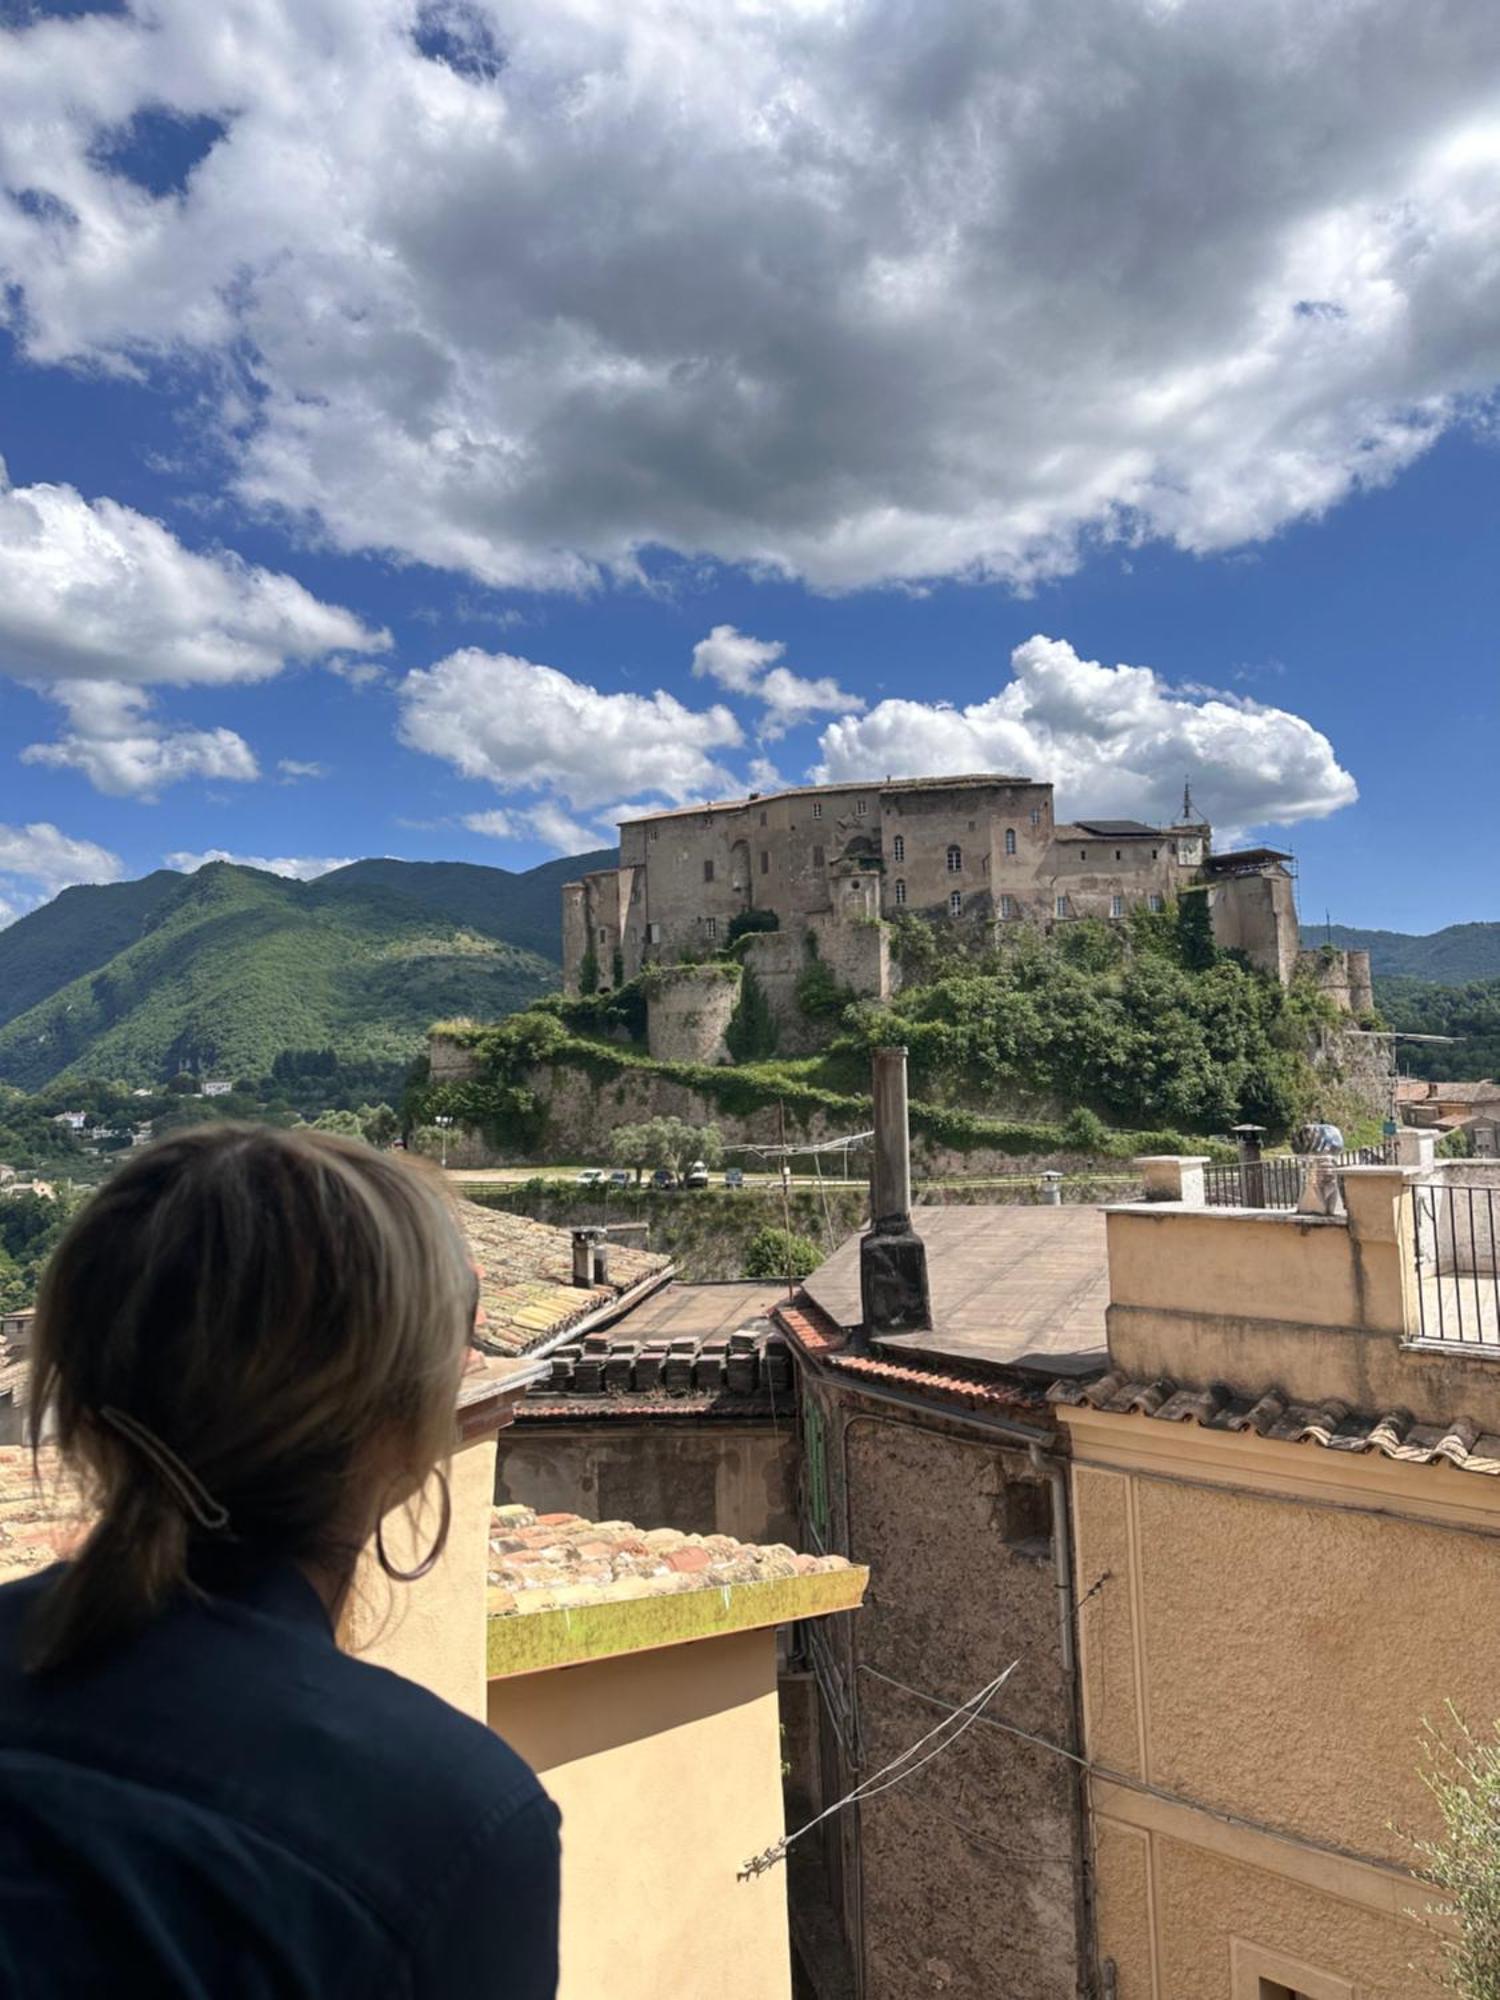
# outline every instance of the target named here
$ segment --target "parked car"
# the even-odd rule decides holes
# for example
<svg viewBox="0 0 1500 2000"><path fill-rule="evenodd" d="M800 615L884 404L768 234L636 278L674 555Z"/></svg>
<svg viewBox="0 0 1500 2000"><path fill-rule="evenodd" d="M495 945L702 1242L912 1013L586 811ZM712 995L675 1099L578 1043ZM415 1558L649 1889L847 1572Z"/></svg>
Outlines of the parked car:
<svg viewBox="0 0 1500 2000"><path fill-rule="evenodd" d="M597 1186L602 1184L606 1178L603 1170L598 1168L587 1168L579 1172L576 1178L576 1184L580 1186Z"/></svg>
<svg viewBox="0 0 1500 2000"><path fill-rule="evenodd" d="M632 1176L627 1169L616 1168L609 1174L609 1185L615 1189L625 1189L631 1185Z"/></svg>
<svg viewBox="0 0 1500 2000"><path fill-rule="evenodd" d="M744 1173L742 1168L736 1167L731 1167L725 1170L723 1177L723 1183L726 1188L733 1189L741 1189L744 1184Z"/></svg>
<svg viewBox="0 0 1500 2000"><path fill-rule="evenodd" d="M707 1188L709 1184L709 1172L705 1162L699 1160L691 1163L684 1178L684 1185L691 1189Z"/></svg>
<svg viewBox="0 0 1500 2000"><path fill-rule="evenodd" d="M661 1167L656 1170L652 1177L651 1185L658 1189L674 1189L677 1185L677 1180L675 1175L669 1168Z"/></svg>

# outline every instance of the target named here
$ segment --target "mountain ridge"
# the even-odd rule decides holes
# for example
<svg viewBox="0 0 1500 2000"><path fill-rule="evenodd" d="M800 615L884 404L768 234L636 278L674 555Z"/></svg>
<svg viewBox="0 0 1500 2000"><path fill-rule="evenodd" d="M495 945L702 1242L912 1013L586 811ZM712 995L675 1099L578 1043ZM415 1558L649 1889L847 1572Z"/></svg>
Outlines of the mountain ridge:
<svg viewBox="0 0 1500 2000"><path fill-rule="evenodd" d="M1336 948L1369 950L1372 973L1376 978L1402 976L1445 985L1500 977L1500 921L1480 921L1446 926L1429 934L1413 934L1384 929L1304 924L1300 930L1303 947L1312 948L1331 942Z"/></svg>

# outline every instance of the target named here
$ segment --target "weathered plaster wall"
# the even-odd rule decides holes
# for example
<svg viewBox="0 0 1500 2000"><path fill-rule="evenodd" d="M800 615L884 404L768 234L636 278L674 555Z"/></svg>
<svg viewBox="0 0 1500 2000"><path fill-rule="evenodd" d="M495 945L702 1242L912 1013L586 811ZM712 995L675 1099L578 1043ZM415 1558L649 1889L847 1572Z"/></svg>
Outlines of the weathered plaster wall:
<svg viewBox="0 0 1500 2000"><path fill-rule="evenodd" d="M617 1419L577 1424L519 1422L507 1431L497 1469L495 1500L523 1502L541 1512L573 1512L592 1520L623 1520L692 1533L720 1532L751 1543L793 1543L796 1531L795 1499L796 1442L789 1401L782 1425L673 1418L638 1424Z"/></svg>
<svg viewBox="0 0 1500 2000"><path fill-rule="evenodd" d="M1485 1728L1496 1710L1494 1662L1474 1638L1474 1610L1500 1587L1500 1481L1150 1421L1068 1415L1073 1438L1078 1591L1096 1589L1080 1613L1086 1733L1097 1777L1100 1950L1117 1961L1120 2000L1260 2000L1248 1966L1290 1983L1264 1956L1276 1952L1348 1987L1351 2000L1436 1993L1418 1967L1431 1958L1422 1928L1410 1919L1425 1897L1406 1872L1415 1857L1408 1836L1434 1830L1435 1806L1420 1777L1424 1719L1442 1717L1447 1701ZM1152 1797L1101 1782L1110 1770L1146 1783ZM1295 1991L1342 1992L1297 1979Z"/></svg>
<svg viewBox="0 0 1500 2000"><path fill-rule="evenodd" d="M1213 937L1221 949L1242 951L1252 965L1277 977L1284 985L1289 983L1299 961L1300 937L1293 879L1282 871L1263 874L1222 877L1208 889Z"/></svg>
<svg viewBox="0 0 1500 2000"><path fill-rule="evenodd" d="M833 1654L837 1676L858 1710L862 1771L839 1764L835 1729L824 1737L840 1787L890 1760L933 1727L941 1712L921 1695L960 1705L1017 1656L1022 1663L989 1712L1047 1741L1067 1743L1068 1698L1060 1660L1047 1489L1024 1454L943 1423L892 1411L804 1373L802 1391L819 1410L827 1471L826 1533L832 1546L870 1563L873 1584L860 1620L840 1620ZM830 1837L846 1886L846 1925L852 1936L862 1919L866 2000L996 2000L1074 2000L1077 1986L1072 1767L1065 1760L996 1728L976 1724L950 1754L861 1811L857 1832L843 1827Z"/></svg>
<svg viewBox="0 0 1500 2000"><path fill-rule="evenodd" d="M742 973L737 965L717 963L703 966L660 967L652 973L647 993L647 1028L649 1053L657 1060L716 1064L730 1061L725 1035L739 998Z"/></svg>
<svg viewBox="0 0 1500 2000"><path fill-rule="evenodd" d="M489 1683L489 1724L532 1764L564 1815L560 2000L690 2000L786 2000L791 1988L784 1868L741 1883L736 1872L750 1856L771 1845L783 1830L775 1631L766 1629Z"/></svg>

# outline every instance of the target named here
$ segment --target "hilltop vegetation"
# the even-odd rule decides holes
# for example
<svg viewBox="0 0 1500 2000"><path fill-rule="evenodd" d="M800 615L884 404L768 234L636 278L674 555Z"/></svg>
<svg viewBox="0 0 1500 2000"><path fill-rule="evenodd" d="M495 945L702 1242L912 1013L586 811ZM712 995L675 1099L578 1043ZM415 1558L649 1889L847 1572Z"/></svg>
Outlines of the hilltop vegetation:
<svg viewBox="0 0 1500 2000"><path fill-rule="evenodd" d="M1304 925L1301 942L1310 949L1329 941L1339 948L1368 950L1376 979L1402 977L1448 985L1470 981L1500 979L1500 922L1476 922L1449 926L1427 935L1336 926Z"/></svg>
<svg viewBox="0 0 1500 2000"><path fill-rule="evenodd" d="M826 1027L824 1047L816 1056L785 1060L766 1047L762 1023L758 1059L727 1066L654 1062L642 1049L644 1002L639 986L573 1001L552 998L498 1025L457 1031L481 1056L482 1081L420 1089L413 1100L416 1116L453 1115L520 1151L546 1146L529 1077L538 1064L580 1068L600 1086L629 1070L646 1070L691 1087L730 1114L781 1104L794 1122L818 1111L848 1123L865 1122L870 1050L897 1041L909 1048L914 1131L946 1146L1030 1153L1065 1150L1099 1154L1184 1148L1190 1135L1221 1134L1236 1121L1253 1120L1280 1137L1306 1115L1320 1092L1309 1057L1317 1028L1334 1017L1312 986L1282 987L1211 944L1202 898L1187 898L1179 911L1137 913L1125 926L1083 921L1048 933L1017 925L993 945L970 948L912 918L893 926L904 979L898 995L883 1006L842 993L822 966L810 964L801 1004ZM757 1004L751 983L740 1004Z"/></svg>
<svg viewBox="0 0 1500 2000"><path fill-rule="evenodd" d="M580 857L519 874L464 865L365 861L306 884L221 862L186 878L163 871L136 883L69 891L0 934L0 1080L32 1090L58 1080L111 1079L148 1087L190 1068L235 1077L265 1075L286 1052L332 1051L338 1063L398 1074L417 1052L434 1015L460 1011L497 1019L533 1001L557 983L560 882L599 857Z"/></svg>
<svg viewBox="0 0 1500 2000"><path fill-rule="evenodd" d="M1399 1044L1400 1069L1413 1076L1449 1080L1476 1080L1500 1076L1500 978L1454 986L1404 978L1390 978L1377 983L1377 998L1383 1016L1391 1027L1413 1033L1456 1037L1454 1045L1406 1042Z"/></svg>

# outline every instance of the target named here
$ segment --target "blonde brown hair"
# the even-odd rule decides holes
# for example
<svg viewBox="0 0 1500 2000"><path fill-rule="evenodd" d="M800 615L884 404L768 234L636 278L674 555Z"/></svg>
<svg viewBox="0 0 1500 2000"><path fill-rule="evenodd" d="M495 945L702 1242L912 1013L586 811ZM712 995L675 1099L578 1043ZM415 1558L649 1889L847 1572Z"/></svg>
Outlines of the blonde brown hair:
<svg viewBox="0 0 1500 2000"><path fill-rule="evenodd" d="M108 1181L73 1222L47 1267L37 1304L31 1420L34 1447L51 1417L63 1455L83 1476L100 1511L90 1537L36 1606L28 1660L35 1670L64 1666L128 1637L190 1582L190 1563L203 1537L250 1560L281 1558L352 1567L350 1499L382 1478L410 1492L451 1447L462 1350L473 1324L476 1278L440 1181L411 1162L327 1133L220 1125L176 1135L145 1150ZM186 1495L167 1454L189 1472Z"/></svg>

